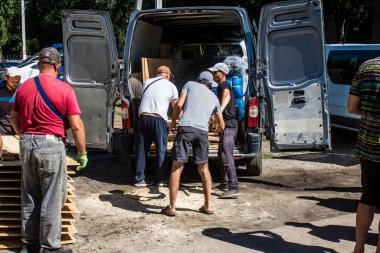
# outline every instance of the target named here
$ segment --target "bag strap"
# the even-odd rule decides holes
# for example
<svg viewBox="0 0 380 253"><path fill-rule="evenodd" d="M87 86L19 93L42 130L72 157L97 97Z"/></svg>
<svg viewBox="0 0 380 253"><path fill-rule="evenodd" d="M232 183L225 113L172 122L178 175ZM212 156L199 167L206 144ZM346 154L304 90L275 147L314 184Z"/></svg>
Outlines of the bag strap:
<svg viewBox="0 0 380 253"><path fill-rule="evenodd" d="M64 115L61 114L51 102L47 96L41 84L38 76L36 76L35 78L34 76L34 81L37 87L39 93L46 104L50 109L57 116L62 120L64 120Z"/></svg>
<svg viewBox="0 0 380 253"><path fill-rule="evenodd" d="M151 83L143 90L142 95L143 96L146 90L154 83L160 80L164 79L165 78L160 78L156 80Z"/></svg>

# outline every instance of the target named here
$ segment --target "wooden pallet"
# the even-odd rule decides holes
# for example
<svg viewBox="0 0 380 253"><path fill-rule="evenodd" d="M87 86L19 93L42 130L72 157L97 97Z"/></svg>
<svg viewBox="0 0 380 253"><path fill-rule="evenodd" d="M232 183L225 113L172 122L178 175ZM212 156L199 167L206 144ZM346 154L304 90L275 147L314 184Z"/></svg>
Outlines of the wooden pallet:
<svg viewBox="0 0 380 253"><path fill-rule="evenodd" d="M13 136L3 136L3 153L2 160L0 160L0 242L0 249L15 248L21 247L22 243L21 242L21 163L19 159L19 149L18 138ZM61 211L62 219L62 233L61 240L62 244L70 244L75 242L75 234L78 232L74 225L75 219L74 214L80 213L73 200L76 196L73 184L74 180L69 176L75 174L73 170L68 170L68 182L67 186L68 190L68 197L64 206ZM67 158L67 162L68 166L75 166L79 164L76 161L68 157Z"/></svg>

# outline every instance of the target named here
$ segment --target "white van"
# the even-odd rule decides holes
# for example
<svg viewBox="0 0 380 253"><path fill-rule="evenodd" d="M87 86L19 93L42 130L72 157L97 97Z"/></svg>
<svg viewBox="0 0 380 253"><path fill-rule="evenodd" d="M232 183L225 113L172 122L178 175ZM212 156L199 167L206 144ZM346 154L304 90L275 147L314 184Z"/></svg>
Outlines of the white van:
<svg viewBox="0 0 380 253"><path fill-rule="evenodd" d="M329 99L330 117L332 127L333 126L353 131L357 131L359 128L360 120L360 116L347 113L347 100L351 84L353 78L360 65L365 61L380 56L380 44L326 44L325 49L327 64L327 72L328 74L327 79Z"/></svg>

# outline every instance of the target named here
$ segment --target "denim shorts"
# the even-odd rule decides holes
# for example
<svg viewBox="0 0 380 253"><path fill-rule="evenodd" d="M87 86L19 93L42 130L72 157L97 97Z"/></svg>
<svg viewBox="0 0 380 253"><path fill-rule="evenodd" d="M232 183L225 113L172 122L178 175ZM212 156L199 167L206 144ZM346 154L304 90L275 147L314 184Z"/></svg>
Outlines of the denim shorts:
<svg viewBox="0 0 380 253"><path fill-rule="evenodd" d="M361 198L359 202L373 207L380 207L380 162L376 162L361 158L360 160L362 173L361 176L361 180L363 191Z"/></svg>
<svg viewBox="0 0 380 253"><path fill-rule="evenodd" d="M209 148L208 136L208 132L196 128L190 127L185 127L178 128L177 135L173 145L172 154L172 159L179 162L184 163L188 162L191 150L193 154L193 162L196 164L202 164L208 162Z"/></svg>

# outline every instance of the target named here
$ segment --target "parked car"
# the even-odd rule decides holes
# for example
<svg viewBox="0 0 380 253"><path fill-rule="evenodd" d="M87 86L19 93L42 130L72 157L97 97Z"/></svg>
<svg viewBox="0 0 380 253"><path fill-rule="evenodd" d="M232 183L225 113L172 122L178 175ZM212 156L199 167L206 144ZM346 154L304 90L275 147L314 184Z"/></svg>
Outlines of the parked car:
<svg viewBox="0 0 380 253"><path fill-rule="evenodd" d="M347 100L351 84L355 74L361 64L365 61L380 56L380 44L326 44L327 71L328 73L327 79L329 99L330 117L332 126L353 131L358 131L360 123L360 116L348 113L347 110Z"/></svg>
<svg viewBox="0 0 380 253"><path fill-rule="evenodd" d="M130 15L125 42L123 63L121 71L117 58L118 54L112 25L108 13L100 11L66 10L62 11L62 18L65 58L65 79L74 89L78 98L86 128L87 146L112 150L112 136L116 131L113 126L113 114L115 101L120 97L122 101L125 152L128 157L134 157L134 130L137 126L137 120L139 96L135 94L134 84L138 78L141 82L153 74L157 65L169 65L175 76L174 82L179 90L188 80L195 80L199 73L230 56L231 52L221 55L212 52L206 57L201 57L194 51L185 56L183 51L179 60L174 50L182 45L236 45L242 42L246 48L247 66L245 72L248 76L244 99L245 116L239 123L239 139L234 151L235 164L245 166L251 175L260 175L262 171L262 136L266 129L262 117L265 112L269 114L271 144L272 150L282 151L289 150L330 149L330 135L325 76L324 42L321 1L296 0L265 5L261 12L258 35L252 28L251 21L245 9L239 7L207 6L161 8L142 10L143 1L138 0L136 10ZM210 147L210 160L217 159L217 147ZM150 150L149 158L154 158L154 150Z"/></svg>
<svg viewBox="0 0 380 253"><path fill-rule="evenodd" d="M61 80L63 80L64 70L64 55L63 44L61 43L56 43L58 44L53 44L52 47L57 49L59 52L61 57L62 63L61 61L61 66L59 70L59 72L57 78Z"/></svg>
<svg viewBox="0 0 380 253"><path fill-rule="evenodd" d="M39 70L37 65L38 61L38 56L35 56L22 63L15 67L19 68L21 73L22 73L21 80L20 82L22 83L29 78L37 76L39 74Z"/></svg>

